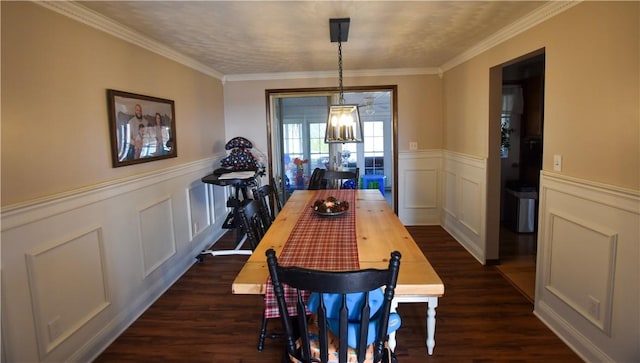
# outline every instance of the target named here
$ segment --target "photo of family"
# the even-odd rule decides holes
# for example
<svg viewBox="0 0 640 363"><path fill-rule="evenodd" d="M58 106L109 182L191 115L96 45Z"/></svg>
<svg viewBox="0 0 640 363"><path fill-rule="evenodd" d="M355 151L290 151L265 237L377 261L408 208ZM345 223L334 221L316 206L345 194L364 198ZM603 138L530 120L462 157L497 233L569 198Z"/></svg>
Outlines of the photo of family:
<svg viewBox="0 0 640 363"><path fill-rule="evenodd" d="M174 101L119 91L113 90L108 90L109 116L113 167L116 167L173 157L177 157L177 148L175 130L175 118Z"/></svg>

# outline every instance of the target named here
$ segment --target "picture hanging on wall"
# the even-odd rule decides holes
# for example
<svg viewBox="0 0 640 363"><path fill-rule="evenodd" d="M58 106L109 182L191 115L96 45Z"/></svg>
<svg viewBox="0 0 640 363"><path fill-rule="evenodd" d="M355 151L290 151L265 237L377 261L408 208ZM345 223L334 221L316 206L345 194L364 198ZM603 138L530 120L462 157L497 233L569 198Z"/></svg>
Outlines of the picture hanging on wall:
<svg viewBox="0 0 640 363"><path fill-rule="evenodd" d="M109 89L107 91L112 161L113 167L118 167L169 158L177 157L177 149L174 100L170 100Z"/></svg>

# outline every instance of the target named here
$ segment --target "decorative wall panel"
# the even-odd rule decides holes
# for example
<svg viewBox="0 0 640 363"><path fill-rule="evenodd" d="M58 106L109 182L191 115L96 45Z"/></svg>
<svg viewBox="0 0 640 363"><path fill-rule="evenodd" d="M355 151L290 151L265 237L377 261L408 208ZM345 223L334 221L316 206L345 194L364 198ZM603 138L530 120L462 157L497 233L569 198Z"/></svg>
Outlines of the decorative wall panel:
<svg viewBox="0 0 640 363"><path fill-rule="evenodd" d="M474 235L479 235L481 227L480 224L482 211L479 209L481 205L480 200L482 193L479 182L467 178L462 175L459 179L460 188L459 192L460 196L459 200L460 212L459 217L460 222L470 230Z"/></svg>
<svg viewBox="0 0 640 363"><path fill-rule="evenodd" d="M27 266L34 318L36 325L36 333L38 337L40 357L43 357L87 322L108 306L109 296L107 288L105 259L104 258L102 232L99 227L66 240L46 243L39 247L27 252Z"/></svg>
<svg viewBox="0 0 640 363"><path fill-rule="evenodd" d="M457 218L457 202L456 198L457 194L456 191L458 190L456 182L457 180L455 173L451 172L443 171L444 179L444 211L453 218Z"/></svg>
<svg viewBox="0 0 640 363"><path fill-rule="evenodd" d="M406 225L430 225L439 224L441 211L440 200L440 187L441 153L438 151L421 151L417 152L405 152L399 153L398 170L398 215L401 221Z"/></svg>
<svg viewBox="0 0 640 363"><path fill-rule="evenodd" d="M215 212L213 209L213 196L211 190L211 186L199 182L192 184L188 190L188 194L190 225L190 234L192 238L200 233L210 226L213 221L215 221Z"/></svg>
<svg viewBox="0 0 640 363"><path fill-rule="evenodd" d="M586 361L636 361L639 356L638 339L640 335L640 291L640 272L638 263L640 256L640 199L638 191L623 190L612 186L601 185L543 171L541 175L539 224L538 229L538 256L535 299L535 313Z"/></svg>
<svg viewBox="0 0 640 363"><path fill-rule="evenodd" d="M176 253L176 248L173 225L173 220L171 204L171 199L167 198L145 208L139 211L140 238L143 254L144 275L146 276L167 260Z"/></svg>
<svg viewBox="0 0 640 363"><path fill-rule="evenodd" d="M427 170L405 170L405 177L404 190L408 192L404 194L404 202L405 208L415 209L420 208L437 208L437 194L433 192L437 190L437 179L438 171L433 169L429 169Z"/></svg>
<svg viewBox="0 0 640 363"><path fill-rule="evenodd" d="M615 258L617 237L615 233L603 230L597 230L595 225L588 226L585 222L549 213L551 231L549 265L549 277L546 288L607 334L609 334L609 324L611 316L613 278L615 269ZM571 269L565 268L572 265Z"/></svg>
<svg viewBox="0 0 640 363"><path fill-rule="evenodd" d="M485 264L485 253L486 237L484 231L486 203L486 160L458 153L446 151L443 157L443 172L445 176L444 189L442 193L444 197L444 212L442 216L442 226L481 263Z"/></svg>

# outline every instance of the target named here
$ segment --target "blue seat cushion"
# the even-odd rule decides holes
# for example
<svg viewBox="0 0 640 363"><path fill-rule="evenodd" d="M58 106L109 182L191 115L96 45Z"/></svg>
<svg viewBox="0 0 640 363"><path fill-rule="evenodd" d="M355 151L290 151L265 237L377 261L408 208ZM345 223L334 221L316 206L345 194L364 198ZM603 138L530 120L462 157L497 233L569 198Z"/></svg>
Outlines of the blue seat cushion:
<svg viewBox="0 0 640 363"><path fill-rule="evenodd" d="M347 342L348 346L354 349L358 349L358 339L360 328L360 322L350 322L348 324L348 331ZM376 335L380 321L380 317L375 317L370 320L366 344L369 345L375 341ZM387 334L394 332L400 327L401 323L400 316L396 313L390 313L388 324ZM329 328L334 334L338 335L339 329L339 319L327 319L327 321Z"/></svg>
<svg viewBox="0 0 640 363"><path fill-rule="evenodd" d="M348 313L348 345L352 348L357 349L357 340L359 333L361 317L361 311L364 300L365 293L352 293L347 295L346 302ZM375 339L376 334L379 322L378 311L383 304L384 294L382 289L376 289L369 292L370 318L367 341L367 345L371 344ZM335 335L339 334L339 313L341 305L341 294L322 294L327 314L327 320L329 328ZM387 333L395 332L400 326L401 322L400 316L396 313L390 313ZM317 313L319 302L320 294L314 293L310 295L308 303L308 308L310 312Z"/></svg>
<svg viewBox="0 0 640 363"><path fill-rule="evenodd" d="M365 293L353 293L347 294L346 302L348 311L348 320L353 321L359 321ZM341 295L339 294L324 293L323 298L328 318L338 318L341 305ZM377 312L382 305L384 297L382 289L376 289L369 292L370 318ZM309 298L308 303L308 310L316 314L319 303L319 293L312 293Z"/></svg>

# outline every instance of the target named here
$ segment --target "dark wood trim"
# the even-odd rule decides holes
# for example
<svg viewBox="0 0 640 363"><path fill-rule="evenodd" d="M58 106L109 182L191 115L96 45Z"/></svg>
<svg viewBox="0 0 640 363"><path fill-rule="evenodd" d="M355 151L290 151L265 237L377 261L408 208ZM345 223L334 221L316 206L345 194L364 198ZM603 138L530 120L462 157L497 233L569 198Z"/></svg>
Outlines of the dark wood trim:
<svg viewBox="0 0 640 363"><path fill-rule="evenodd" d="M392 111L392 123L391 127L392 133L392 139L391 143L392 153L393 203L394 214L398 215L398 89L397 85L372 85L368 86L356 86L342 87L346 91L359 91L363 92L372 91L392 91ZM319 87L317 88L295 88L273 89L265 89L266 117L267 137L269 165L269 180L274 180L273 169L274 171L274 157L272 154L272 145L274 136L271 131L273 122L271 118L272 114L271 99L273 95L288 94L292 95L310 93L318 94L327 93L335 93L339 92L339 87Z"/></svg>

